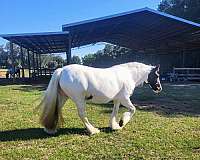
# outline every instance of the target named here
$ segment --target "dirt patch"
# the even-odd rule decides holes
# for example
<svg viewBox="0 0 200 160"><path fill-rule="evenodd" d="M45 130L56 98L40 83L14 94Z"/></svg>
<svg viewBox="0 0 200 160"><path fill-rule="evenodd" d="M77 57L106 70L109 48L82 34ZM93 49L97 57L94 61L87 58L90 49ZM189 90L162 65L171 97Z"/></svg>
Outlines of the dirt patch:
<svg viewBox="0 0 200 160"><path fill-rule="evenodd" d="M196 116L200 116L200 84L179 84L181 85L175 84L167 84L163 85L163 90L161 94L157 95L152 93L152 92L146 85L143 89L141 88L137 89L134 94L132 98L133 102L137 107L139 109L147 111L154 111L159 114L171 115L172 114L180 114Z"/></svg>

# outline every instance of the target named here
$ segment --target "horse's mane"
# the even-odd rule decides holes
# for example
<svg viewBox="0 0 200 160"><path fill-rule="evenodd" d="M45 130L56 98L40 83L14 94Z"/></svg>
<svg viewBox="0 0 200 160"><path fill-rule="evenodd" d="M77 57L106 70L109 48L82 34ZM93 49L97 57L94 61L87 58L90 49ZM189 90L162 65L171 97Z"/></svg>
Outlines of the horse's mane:
<svg viewBox="0 0 200 160"><path fill-rule="evenodd" d="M127 62L129 63L125 63L117 65L111 66L114 67L122 67L137 68L141 68L139 69L143 68L146 69L150 71L154 66L150 65L147 65L143 63L137 62Z"/></svg>
<svg viewBox="0 0 200 160"><path fill-rule="evenodd" d="M144 63L134 62L128 62L130 63L126 63L118 65L112 66L115 67L124 67L128 68L128 69L133 71L135 73L140 73L137 75L142 75L143 72L143 75L136 84L137 86L139 85L143 85L144 82L147 82L148 75L154 66L150 65L142 64Z"/></svg>

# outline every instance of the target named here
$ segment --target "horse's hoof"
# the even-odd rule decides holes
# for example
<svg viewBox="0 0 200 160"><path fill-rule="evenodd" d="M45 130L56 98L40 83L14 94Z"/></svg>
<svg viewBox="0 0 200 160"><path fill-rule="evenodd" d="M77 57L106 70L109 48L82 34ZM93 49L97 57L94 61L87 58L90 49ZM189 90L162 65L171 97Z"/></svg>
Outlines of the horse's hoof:
<svg viewBox="0 0 200 160"><path fill-rule="evenodd" d="M100 130L96 128L94 128L91 132L90 130L90 135L92 135L96 134L100 132Z"/></svg>
<svg viewBox="0 0 200 160"><path fill-rule="evenodd" d="M112 126L111 124L110 128L113 130L119 130L123 128L117 124Z"/></svg>
<svg viewBox="0 0 200 160"><path fill-rule="evenodd" d="M52 130L45 128L44 129L44 130L47 134L52 135L56 134L57 132L57 130Z"/></svg>
<svg viewBox="0 0 200 160"><path fill-rule="evenodd" d="M122 118L119 122L119 126L122 127L123 126L123 122Z"/></svg>
<svg viewBox="0 0 200 160"><path fill-rule="evenodd" d="M116 130L121 130L123 128L119 126L120 127L112 127L111 129L115 131Z"/></svg>

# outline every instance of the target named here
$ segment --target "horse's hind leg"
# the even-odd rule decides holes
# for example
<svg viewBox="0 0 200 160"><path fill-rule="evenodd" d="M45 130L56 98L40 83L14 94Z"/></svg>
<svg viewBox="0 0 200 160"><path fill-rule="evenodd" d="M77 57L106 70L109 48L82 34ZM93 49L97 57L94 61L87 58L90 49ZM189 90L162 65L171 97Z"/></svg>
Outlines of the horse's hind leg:
<svg viewBox="0 0 200 160"><path fill-rule="evenodd" d="M110 120L110 126L113 130L117 130L123 128L121 127L120 127L118 122L117 121L117 116L120 104L119 101L114 101L114 105Z"/></svg>
<svg viewBox="0 0 200 160"><path fill-rule="evenodd" d="M122 118L119 123L120 127L124 127L130 120L134 114L136 110L135 106L134 106L130 100L130 98L127 98L123 100L122 99L121 104L127 108L128 108L129 111L124 113L123 114Z"/></svg>
<svg viewBox="0 0 200 160"><path fill-rule="evenodd" d="M87 129L90 134L92 135L100 132L100 130L91 125L86 116L85 105L86 105L84 100L80 101L77 101L75 102L77 106L78 112L79 117L80 117Z"/></svg>

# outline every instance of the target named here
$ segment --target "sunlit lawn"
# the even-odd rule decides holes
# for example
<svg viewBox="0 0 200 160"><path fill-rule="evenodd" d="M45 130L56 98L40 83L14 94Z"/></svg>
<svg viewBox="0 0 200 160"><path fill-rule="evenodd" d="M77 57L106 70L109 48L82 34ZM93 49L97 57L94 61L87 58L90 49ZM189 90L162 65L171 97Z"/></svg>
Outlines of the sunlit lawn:
<svg viewBox="0 0 200 160"><path fill-rule="evenodd" d="M44 87L39 86L17 85L9 85L0 87L0 159L77 159L153 159L200 159L200 85L176 86L172 86L164 85L164 90L160 95L156 95L146 87L137 89L134 96L136 105L138 109L132 121L121 131L111 132L108 127L108 123L111 111L111 104L107 105L97 105L89 104L87 108L88 116L89 120L97 127L101 129L100 135L88 136L84 127L77 114L76 108L72 101L68 101L64 107L64 116L65 122L63 127L59 130L57 135L53 136L49 136L44 133L38 122L38 115L33 110L38 102ZM120 114L126 110L121 107Z"/></svg>

